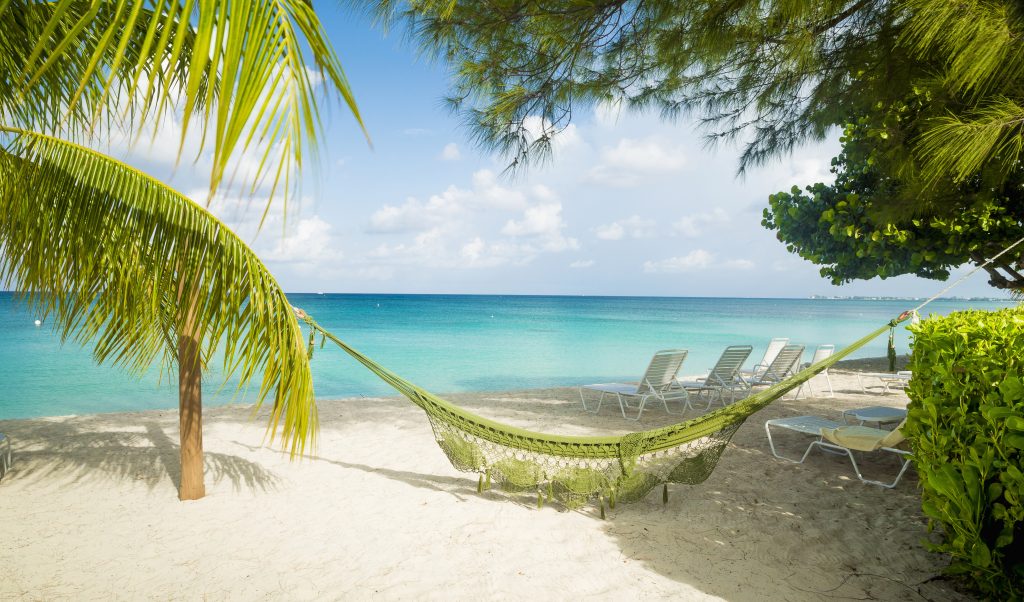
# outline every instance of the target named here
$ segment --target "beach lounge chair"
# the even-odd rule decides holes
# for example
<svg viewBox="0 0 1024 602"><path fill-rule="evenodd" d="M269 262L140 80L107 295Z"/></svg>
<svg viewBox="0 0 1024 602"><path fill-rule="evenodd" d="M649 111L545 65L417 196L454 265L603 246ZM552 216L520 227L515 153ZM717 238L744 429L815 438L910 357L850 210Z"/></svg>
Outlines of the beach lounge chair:
<svg viewBox="0 0 1024 602"><path fill-rule="evenodd" d="M794 417L767 420L764 425L771 452L776 458L796 463L802 463L806 457L806 451L802 458L798 460L779 454L773 440L771 427L774 427L815 436L820 440L822 429L833 429L841 427L845 424L816 416L798 416Z"/></svg>
<svg viewBox="0 0 1024 602"><path fill-rule="evenodd" d="M891 489L897 485L909 466L911 451L897 448L905 439L901 431L905 421L892 431L858 425L847 425L834 428L822 429L821 433L824 439L812 442L805 453L805 458L812 448L821 448L827 451L846 454L850 460L857 476L863 483L872 484ZM901 465L899 472L891 483L868 479L863 476L851 450L870 452L879 451L893 453L899 458Z"/></svg>
<svg viewBox="0 0 1024 602"><path fill-rule="evenodd" d="M765 428L770 448L774 457L795 463L804 463L812 449L819 448L831 453L845 454L850 460L859 479L864 483L877 485L888 488L894 488L908 468L910 451L895 447L905 440L900 430L904 423L892 431L858 425L849 425L814 416L799 416L790 418L775 419L766 421ZM851 450L866 451L883 451L897 454L900 458L901 468L895 479L890 483L866 479L861 472ZM772 436L771 427L776 427L819 437L810 443L799 460L781 455L777 451Z"/></svg>
<svg viewBox="0 0 1024 602"><path fill-rule="evenodd" d="M606 395L616 395L623 417L629 420L639 420L648 400L652 398L662 403L669 414L683 414L689 406L689 394L685 389L681 390L675 386L677 375L688 353L686 350L663 350L655 353L639 384L611 383L602 383L579 386L579 394L585 411L598 413ZM588 407L585 391L593 391L599 393L596 406L592 409ZM674 412L669 409L668 401L681 401L683 408L681 412ZM627 416L626 407L638 409L635 417Z"/></svg>
<svg viewBox="0 0 1024 602"><path fill-rule="evenodd" d="M864 378L873 379L878 379L881 383L882 389L881 394L886 394L891 392L891 388L905 388L908 384L912 376L912 371L899 371L894 373L890 372L870 373L857 373L858 381L864 393L867 394L868 390L864 383Z"/></svg>
<svg viewBox="0 0 1024 602"><path fill-rule="evenodd" d="M0 480L5 475L12 465L12 455L10 438L3 433L0 433Z"/></svg>
<svg viewBox="0 0 1024 602"><path fill-rule="evenodd" d="M804 346L800 345L786 345L779 352L770 364L759 378L748 380L749 386L768 386L773 385L783 380L796 372L804 351Z"/></svg>
<svg viewBox="0 0 1024 602"><path fill-rule="evenodd" d="M789 338L772 338L769 343L761 360L750 370L741 370L741 376L748 380L760 378L764 373L778 354L789 342Z"/></svg>
<svg viewBox="0 0 1024 602"><path fill-rule="evenodd" d="M739 375L742 366L752 351L752 346L748 345L727 347L715 365L704 378L691 381L678 381L677 385L685 390L691 390L696 392L698 396L707 393L709 397L708 404L704 409L708 409L717 398L725 405L724 394L727 390L730 395L730 402L735 401L736 391L747 391L750 387Z"/></svg>
<svg viewBox="0 0 1024 602"><path fill-rule="evenodd" d="M831 344L826 344L817 346L810 362L801 365L801 369L808 367L830 357L834 352L835 346ZM811 395L813 396L812 378L798 388L794 398L799 398L800 394L805 386ZM830 397L834 397L834 393L831 381L828 373L828 369L821 371L818 376L824 376L828 386Z"/></svg>

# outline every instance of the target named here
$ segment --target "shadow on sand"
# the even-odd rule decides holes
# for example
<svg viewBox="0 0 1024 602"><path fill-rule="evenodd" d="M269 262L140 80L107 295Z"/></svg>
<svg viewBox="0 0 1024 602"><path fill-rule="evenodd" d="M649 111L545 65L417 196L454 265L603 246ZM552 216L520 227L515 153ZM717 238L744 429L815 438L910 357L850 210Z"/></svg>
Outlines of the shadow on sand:
<svg viewBox="0 0 1024 602"><path fill-rule="evenodd" d="M668 578L730 600L793 599L870 599L947 600L961 597L946 583L935 579L942 561L919 554L925 532L914 475L908 475L897 490L884 490L855 481L846 458L819 453L800 466L772 459L763 435L763 420L798 411L820 414L833 407L833 400L803 399L798 402L780 402L753 416L739 431L707 482L696 486L670 486L669 504L661 504L660 488L642 502L620 506L600 525L626 558ZM178 447L167 433L176 433L175 414L140 413L137 425L130 431L114 429L101 415L69 419L17 421L17 478L57 477L75 482L101 476L122 480L140 480L151 488L178 481ZM513 399L517 426L564 433L583 427L609 433L662 426L677 419L654 413L639 425L623 423L615 407L599 416L583 416L570 388L556 393L521 392L486 394L473 411L499 419L511 411L504 404ZM430 429L420 411L401 399L370 399L320 403L324 428L344 437L344 430L359 424L385 424L401 431ZM434 474L372 466L325 454L312 460L382 476L414 487L444 493L459 501L476 497L476 475ZM258 464L234 455L206 452L207 476L215 481L229 480L236 489L273 489L278 478ZM495 504L512 503L534 509L536 497L491 491L481 494ZM866 464L865 469L881 473L896 466L881 458ZM219 422L252 422L237 412L217 416ZM802 447L805 441L781 438L779 444ZM579 511L600 521L594 507ZM269 449L232 441L249 450ZM452 402L461 403L463 396L453 395Z"/></svg>
<svg viewBox="0 0 1024 602"><path fill-rule="evenodd" d="M145 414L141 414L137 426L131 430L106 428L103 415L54 419L24 420L17 422L15 428L8 429L16 443L14 464L9 477L27 481L56 480L73 484L101 478L144 483L151 490L168 483L176 490L180 479L179 447L167 432L176 433L176 422ZM279 478L258 464L237 456L207 451L204 455L206 478L216 483L228 480L236 490L266 491L275 488Z"/></svg>
<svg viewBox="0 0 1024 602"><path fill-rule="evenodd" d="M835 411L834 399L817 398L782 401L752 416L732 440L717 469L705 483L694 486L670 485L669 503L661 504L661 487L641 502L618 506L601 525L626 558L668 578L729 600L795 599L966 600L945 581L936 577L942 569L942 558L921 554L927 535L914 473L909 473L895 491L857 482L846 457L815 453L801 466L772 458L763 431L764 420L797 412L824 415ZM527 392L484 394L485 401L470 410L498 419L507 411L499 405L514 398L516 425L551 432L565 432L584 422L605 433L662 426L678 419L654 412L639 425L624 423L614 407L598 417L584 417L570 388L553 395ZM460 500L476 497L476 475L449 476L385 469L322 457L318 460L378 475L417 487L446 493ZM422 414L390 398L371 403L354 416L346 416L340 423L365 422L422 430ZM893 477L900 467L894 456L867 456L861 465L867 476ZM536 497L491 491L481 494L497 504L511 503L535 509ZM807 439L781 433L778 442L788 450L804 451ZM578 511L600 521L596 508L588 507ZM462 395L451 395L450 400L460 404Z"/></svg>

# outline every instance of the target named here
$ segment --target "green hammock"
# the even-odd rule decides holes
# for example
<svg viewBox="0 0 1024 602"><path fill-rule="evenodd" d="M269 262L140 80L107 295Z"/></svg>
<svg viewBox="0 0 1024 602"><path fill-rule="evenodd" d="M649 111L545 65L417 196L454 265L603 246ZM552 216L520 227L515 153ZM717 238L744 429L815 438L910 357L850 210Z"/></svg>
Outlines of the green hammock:
<svg viewBox="0 0 1024 602"><path fill-rule="evenodd" d="M802 384L908 317L906 313L831 356L766 389L725 407L684 422L651 430L607 437L577 437L539 433L510 426L473 414L405 380L344 343L299 309L295 311L310 327L310 355L313 349L316 332L330 340L427 413L437 442L457 470L480 473L479 491L495 482L508 492L537 492L539 506L553 498L570 508L577 508L597 497L603 517L605 500L613 508L617 502L639 501L660 484L665 484L663 496L667 501L667 483L699 484L710 475L729 440L746 418Z"/></svg>

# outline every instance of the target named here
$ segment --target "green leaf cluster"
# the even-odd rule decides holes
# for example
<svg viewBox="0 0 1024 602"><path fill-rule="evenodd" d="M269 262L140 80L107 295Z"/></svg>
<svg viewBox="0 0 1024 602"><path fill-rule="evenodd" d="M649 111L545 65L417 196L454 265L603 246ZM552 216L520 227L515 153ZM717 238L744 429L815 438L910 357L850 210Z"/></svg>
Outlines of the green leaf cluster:
<svg viewBox="0 0 1024 602"><path fill-rule="evenodd" d="M1021 599L1024 595L1024 359L1024 309L1016 308L993 312L973 311L957 312L946 317L932 317L910 328L913 334L911 364L914 376L908 387L908 418L904 431L914 451L913 459L921 478L923 509L933 527L938 527L943 539L933 549L951 556L950 572L966 576L980 592L995 599Z"/></svg>
<svg viewBox="0 0 1024 602"><path fill-rule="evenodd" d="M837 285L851 280L912 274L932 279L946 279L951 268L971 262L981 264L1024 236L1024 169L1018 167L1008 174L998 170L984 170L959 183L952 177L944 178L941 188L931 188L913 175L920 172L920 162L906 155L904 138L916 135L915 124L921 124L922 116L934 110L932 91L917 88L904 99L887 104L878 104L845 126L842 138L842 152L831 161L836 180L830 185L819 183L771 195L761 225L777 232L777 237L792 252L822 267L821 274ZM1019 289L1024 283L1019 273L1021 253L1021 249L987 266L993 286Z"/></svg>

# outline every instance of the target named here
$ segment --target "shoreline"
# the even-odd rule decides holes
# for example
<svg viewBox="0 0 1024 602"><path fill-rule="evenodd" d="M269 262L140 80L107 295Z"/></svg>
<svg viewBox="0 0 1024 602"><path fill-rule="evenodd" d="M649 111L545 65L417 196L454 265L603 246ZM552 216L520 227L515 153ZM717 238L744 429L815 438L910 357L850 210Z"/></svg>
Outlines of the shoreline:
<svg viewBox="0 0 1024 602"><path fill-rule="evenodd" d="M621 504L602 521L593 506L569 512L553 504L537 510L535 496L476 491L477 476L456 471L438 447L423 412L401 398L325 400L321 403L321 434L316 455L292 462L278 449L263 446L265 411L252 421L248 407L215 407L205 411L206 499L183 503L176 500L177 413L165 410L0 422L15 444L15 466L0 484L0 515L5 516L5 546L0 548L0 562L9 576L0 583L0 598L266 598L503 599L572 594L605 600L642 599L816 600L824 596L887 599L967 599L938 576L945 562L921 545L928 536L913 473L893 491L859 483L845 458L815 453L802 465L771 458L764 434L764 419L805 413L832 416L845 407L906 404L905 395L862 393L853 374L832 373L836 396L781 400L756 414L739 429L709 480L696 486L671 485L667 505L658 491L634 504ZM450 400L482 415L523 428L574 435L621 434L677 421L656 408L645 412L639 424L623 420L616 406L605 405L599 415L583 414L573 388L453 394ZM862 469L886 476L898 468L892 458L870 457ZM776 440L788 452L804 449L807 438L783 433Z"/></svg>
<svg viewBox="0 0 1024 602"><path fill-rule="evenodd" d="M883 356L842 360L829 370L835 371L862 372L888 372L888 359ZM159 408L150 408L127 411L122 410L107 412L97 412L77 414L62 414L6 419L0 418L0 426L7 422L50 419L129 414L144 412L178 412L176 405ZM469 395L485 395L538 390L545 390L563 388L572 388L576 385L561 387L551 387L535 389L506 389L442 392L436 394L445 397L453 397ZM330 396L317 399L317 403L328 402L368 400L375 399L405 399L396 393L395 395L343 396ZM221 408L238 408L253 409L256 402L232 402L214 405L204 405L204 412ZM909 360L909 354L897 355L897 370L905 370ZM679 376L681 380L692 379L700 375Z"/></svg>

